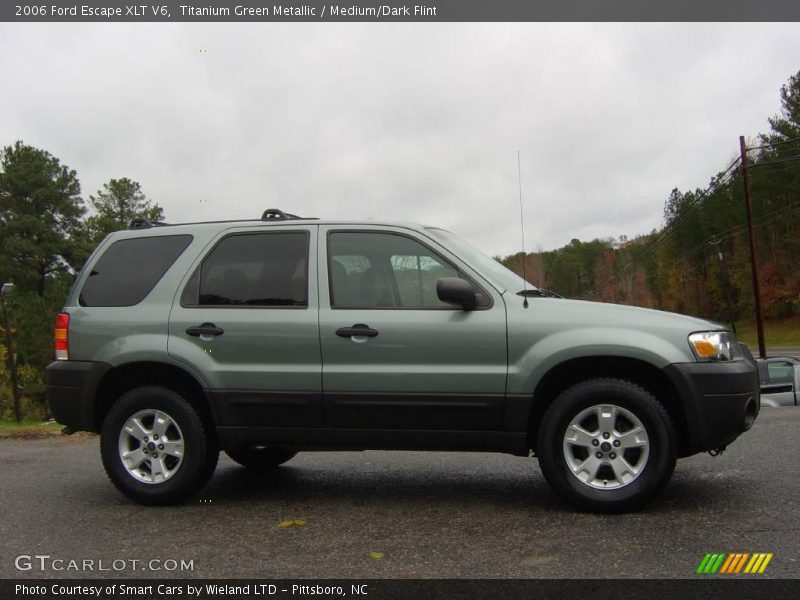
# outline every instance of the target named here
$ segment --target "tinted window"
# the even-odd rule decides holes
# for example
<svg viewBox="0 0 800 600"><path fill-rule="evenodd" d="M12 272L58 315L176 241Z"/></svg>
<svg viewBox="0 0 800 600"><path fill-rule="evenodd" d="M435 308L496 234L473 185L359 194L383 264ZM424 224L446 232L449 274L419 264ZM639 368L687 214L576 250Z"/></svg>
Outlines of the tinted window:
<svg viewBox="0 0 800 600"><path fill-rule="evenodd" d="M198 306L307 306L308 266L308 234L303 231L282 233L244 234L229 236L221 241L204 260L200 268L189 283L182 299L184 304Z"/></svg>
<svg viewBox="0 0 800 600"><path fill-rule="evenodd" d="M776 383L793 383L794 379L794 367L792 363L786 362L772 362L767 363L769 379L769 383L775 384Z"/></svg>
<svg viewBox="0 0 800 600"><path fill-rule="evenodd" d="M93 266L79 296L79 303L83 306L131 306L139 303L147 296L164 274L191 242L192 235L176 235L119 240L110 246Z"/></svg>
<svg viewBox="0 0 800 600"><path fill-rule="evenodd" d="M426 246L408 237L390 234L341 232L331 234L329 238L331 293L331 306L340 307L394 308L439 308L452 306L439 300L436 293L436 282L441 277L460 277L457 269Z"/></svg>

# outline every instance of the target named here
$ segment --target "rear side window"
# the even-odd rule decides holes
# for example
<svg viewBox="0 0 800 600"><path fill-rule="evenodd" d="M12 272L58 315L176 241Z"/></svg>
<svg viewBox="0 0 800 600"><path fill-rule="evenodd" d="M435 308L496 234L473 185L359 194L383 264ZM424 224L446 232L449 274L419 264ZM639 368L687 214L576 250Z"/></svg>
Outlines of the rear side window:
<svg viewBox="0 0 800 600"><path fill-rule="evenodd" d="M108 307L131 306L138 304L147 296L169 268L188 246L194 238L190 235L177 235L173 236L146 237L114 241L94 265L79 295L79 305L89 307Z"/></svg>
<svg viewBox="0 0 800 600"><path fill-rule="evenodd" d="M306 307L308 303L308 267L309 237L307 232L283 232L277 233L237 234L224 238L209 254L187 284L182 297L182 305L189 306L246 307Z"/></svg>

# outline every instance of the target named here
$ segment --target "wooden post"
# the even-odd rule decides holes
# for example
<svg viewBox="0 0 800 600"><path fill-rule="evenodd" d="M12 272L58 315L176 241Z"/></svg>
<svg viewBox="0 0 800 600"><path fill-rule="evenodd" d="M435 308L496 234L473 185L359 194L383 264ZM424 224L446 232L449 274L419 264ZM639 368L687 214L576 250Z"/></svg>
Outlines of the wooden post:
<svg viewBox="0 0 800 600"><path fill-rule="evenodd" d="M759 353L760 358L766 358L766 354L762 314L760 284L757 265L757 259L752 220L752 206L749 183L747 158L745 140L744 136L740 136L740 149L747 220L752 280L755 310L756 314L756 323Z"/></svg>
<svg viewBox="0 0 800 600"><path fill-rule="evenodd" d="M3 285L2 293L0 294L3 308L8 367L10 372L12 385L13 403L15 418L17 422L21 422L21 415L20 398L17 373L13 345L13 338L12 334L10 312L8 306L7 292L13 288Z"/></svg>

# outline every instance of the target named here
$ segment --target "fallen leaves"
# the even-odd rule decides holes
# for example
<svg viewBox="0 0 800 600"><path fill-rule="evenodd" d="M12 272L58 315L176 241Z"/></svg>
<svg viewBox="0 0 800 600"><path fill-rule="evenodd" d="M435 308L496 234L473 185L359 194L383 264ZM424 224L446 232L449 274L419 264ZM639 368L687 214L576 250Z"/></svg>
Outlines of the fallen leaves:
<svg viewBox="0 0 800 600"><path fill-rule="evenodd" d="M306 524L306 519L294 519L290 520L285 520L278 523L277 526L281 528L286 528L290 527L303 526Z"/></svg>

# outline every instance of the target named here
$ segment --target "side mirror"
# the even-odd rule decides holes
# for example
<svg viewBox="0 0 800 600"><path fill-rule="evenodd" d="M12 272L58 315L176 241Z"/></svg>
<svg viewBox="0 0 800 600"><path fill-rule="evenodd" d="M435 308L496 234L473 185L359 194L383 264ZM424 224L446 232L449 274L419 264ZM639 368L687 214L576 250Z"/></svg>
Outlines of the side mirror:
<svg viewBox="0 0 800 600"><path fill-rule="evenodd" d="M437 295L440 300L447 303L459 305L465 310L471 310L475 308L477 304L475 290L470 282L460 278L451 277L437 279L436 287Z"/></svg>

